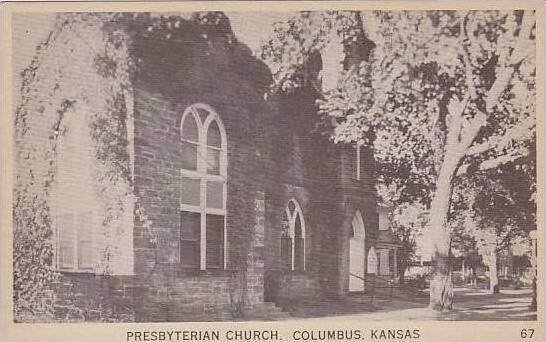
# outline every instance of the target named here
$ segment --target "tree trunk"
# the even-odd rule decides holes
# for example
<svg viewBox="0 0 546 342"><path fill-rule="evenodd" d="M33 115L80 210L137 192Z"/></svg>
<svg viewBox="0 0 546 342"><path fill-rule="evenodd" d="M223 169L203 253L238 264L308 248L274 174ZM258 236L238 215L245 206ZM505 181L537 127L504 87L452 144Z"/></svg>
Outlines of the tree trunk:
<svg viewBox="0 0 546 342"><path fill-rule="evenodd" d="M400 285L404 285L405 283L405 273L407 266L401 264L399 267L398 271L399 279L399 283Z"/></svg>
<svg viewBox="0 0 546 342"><path fill-rule="evenodd" d="M451 310L453 302L453 287L450 260L449 256L450 240L450 235L448 229L448 214L453 186L452 181L457 168L459 158L449 158L446 152L446 157L440 171L436 186L436 190L431 204L430 217L430 237L433 242L433 276L430 286L430 295L429 308L436 310Z"/></svg>
<svg viewBox="0 0 546 342"><path fill-rule="evenodd" d="M452 275L449 263L449 257L438 253L435 255L433 277L430 284L430 298L429 307L434 310L440 311L452 309L453 301L453 288Z"/></svg>
<svg viewBox="0 0 546 342"><path fill-rule="evenodd" d="M463 285L466 285L467 281L466 270L464 257L462 260L462 277Z"/></svg>
<svg viewBox="0 0 546 342"><path fill-rule="evenodd" d="M490 287L490 292L491 294L495 294L499 293L498 275L497 264L497 259L496 255L491 256L490 264L488 265L489 269Z"/></svg>

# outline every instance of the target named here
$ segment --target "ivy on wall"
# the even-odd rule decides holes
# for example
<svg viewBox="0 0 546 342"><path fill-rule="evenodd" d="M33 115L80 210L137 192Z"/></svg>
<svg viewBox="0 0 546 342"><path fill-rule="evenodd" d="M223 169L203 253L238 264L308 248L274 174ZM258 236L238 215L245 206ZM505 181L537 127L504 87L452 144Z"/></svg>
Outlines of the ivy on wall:
<svg viewBox="0 0 546 342"><path fill-rule="evenodd" d="M37 47L36 54L29 67L23 71L19 105L16 109L14 118L16 157L13 217L14 319L20 322L52 321L59 319L57 311L65 302L56 297L54 289L63 281L55 266L55 186L58 176L59 146L62 139L72 128L71 121L86 122L92 146L94 164L92 168L93 191L100 204L100 233L103 243L96 273L107 275L116 273L112 261L117 252L116 239L124 229L132 229L132 225L124 225L128 217L140 221L152 244L156 246L158 238L143 206L133 194L132 155L133 76L143 64L140 54L133 44L136 39L164 46L184 43L188 37L201 32L204 40L222 39L231 45L234 38L227 17L218 11L165 17L146 13L135 14L123 13L58 13L53 29L46 41ZM63 307L64 311L77 313L66 320L94 319L86 316L85 312L98 311ZM240 268L245 269L252 236L249 232L248 242L243 249ZM100 320L111 321L111 308L103 307Z"/></svg>
<svg viewBox="0 0 546 342"><path fill-rule="evenodd" d="M130 152L127 128L130 103L132 99L130 84L131 59L128 53L126 36L120 28L107 31L104 24L115 20L115 14L83 14L71 13L58 15L53 29L47 40L37 47L37 52L29 67L23 72L20 104L16 110L14 123L16 134L16 174L14 194L14 248L13 252L14 280L14 316L16 321L47 321L53 319L56 299L52 286L60 279L54 268L54 232L55 219L52 210L58 158L58 148L60 137L66 134L71 128L67 121L69 117L87 122L96 160L93 171L96 187L95 191L102 204L102 232L106 242L98 268L108 275L110 247L108 243L114 236L113 229L119 229L120 218L134 200L131 189Z"/></svg>

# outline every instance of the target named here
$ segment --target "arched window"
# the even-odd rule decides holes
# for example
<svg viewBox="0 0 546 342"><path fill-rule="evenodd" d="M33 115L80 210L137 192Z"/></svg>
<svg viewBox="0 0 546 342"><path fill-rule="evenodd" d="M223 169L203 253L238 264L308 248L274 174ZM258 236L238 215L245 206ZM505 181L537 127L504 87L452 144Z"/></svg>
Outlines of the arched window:
<svg viewBox="0 0 546 342"><path fill-rule="evenodd" d="M376 251L374 247L372 246L369 251L368 253L367 262L367 273L376 274L378 274L378 259Z"/></svg>
<svg viewBox="0 0 546 342"><path fill-rule="evenodd" d="M302 211L300 205L295 199L291 199L288 203L285 209L283 226L283 230L281 234L281 260L285 269L300 271L305 270L305 223Z"/></svg>
<svg viewBox="0 0 546 342"><path fill-rule="evenodd" d="M181 224L180 261L183 266L204 269L225 267L225 240L226 184L227 162L227 147L225 130L220 119L214 110L205 104L195 104L186 109L181 119L181 153L182 159L180 196L181 200Z"/></svg>
<svg viewBox="0 0 546 342"><path fill-rule="evenodd" d="M94 272L100 261L100 247L98 237L100 233L100 224L97 219L100 203L94 192L93 164L95 161L91 138L89 134L89 124L84 116L70 113L62 123L68 128L65 134L60 136L58 141L56 162L57 174L52 194L54 201L52 205L56 236L55 263L58 270L65 272Z"/></svg>

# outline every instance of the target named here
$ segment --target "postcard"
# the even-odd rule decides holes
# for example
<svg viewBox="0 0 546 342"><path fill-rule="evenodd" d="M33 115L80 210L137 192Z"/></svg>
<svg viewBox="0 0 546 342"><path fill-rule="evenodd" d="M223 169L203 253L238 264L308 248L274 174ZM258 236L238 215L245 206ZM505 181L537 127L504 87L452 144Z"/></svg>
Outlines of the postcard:
<svg viewBox="0 0 546 342"><path fill-rule="evenodd" d="M3 106L1 119L2 183L2 341L239 341L306 342L329 341L442 341L540 341L544 340L544 8L541 2L371 2L257 2L62 2L3 3L2 9Z"/></svg>

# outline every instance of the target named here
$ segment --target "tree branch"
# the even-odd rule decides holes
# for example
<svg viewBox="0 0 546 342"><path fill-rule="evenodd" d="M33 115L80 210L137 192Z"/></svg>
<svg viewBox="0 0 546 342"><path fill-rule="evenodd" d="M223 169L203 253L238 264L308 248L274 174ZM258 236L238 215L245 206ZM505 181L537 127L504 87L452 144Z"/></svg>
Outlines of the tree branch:
<svg viewBox="0 0 546 342"><path fill-rule="evenodd" d="M473 79L472 68L466 42L468 41L468 38L466 26L466 20L469 12L462 12L460 20L460 30L459 37L461 38L461 42L463 54L463 59L465 70L465 77L467 81L468 89L469 98L473 100L477 97L477 93L474 81Z"/></svg>
<svg viewBox="0 0 546 342"><path fill-rule="evenodd" d="M486 111L490 113L497 104L502 93L510 81L515 71L515 65L519 63L527 57L526 52L525 45L528 44L530 35L534 22L532 12L528 10L524 12L517 41L514 46L514 48L505 65L501 70L497 71L497 77L487 94L485 102L486 104ZM502 64L504 62L500 59L499 59Z"/></svg>
<svg viewBox="0 0 546 342"><path fill-rule="evenodd" d="M518 35L518 40L516 44L510 59L511 64L515 65L519 63L529 56L527 54L528 50L524 48L530 39L531 41L530 37L533 26L535 22L532 10L526 10L523 15L522 22L520 26L520 31Z"/></svg>
<svg viewBox="0 0 546 342"><path fill-rule="evenodd" d="M491 138L487 141L479 144L474 145L467 149L466 156L472 156L480 154L491 150L495 148L500 148L508 145L512 141L520 139L525 139L528 134L533 131L536 125L536 121L533 117L529 117L517 125L506 131L502 136Z"/></svg>
<svg viewBox="0 0 546 342"><path fill-rule="evenodd" d="M471 163L463 165L459 168L456 177L462 176L466 174L471 170L475 170L484 171L496 168L500 166L520 159L528 156L530 152L526 147L516 154L510 154L499 156L495 158L483 161L479 164L475 164Z"/></svg>

